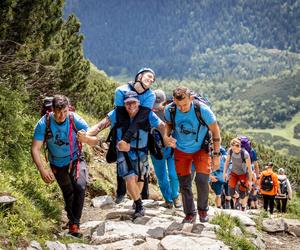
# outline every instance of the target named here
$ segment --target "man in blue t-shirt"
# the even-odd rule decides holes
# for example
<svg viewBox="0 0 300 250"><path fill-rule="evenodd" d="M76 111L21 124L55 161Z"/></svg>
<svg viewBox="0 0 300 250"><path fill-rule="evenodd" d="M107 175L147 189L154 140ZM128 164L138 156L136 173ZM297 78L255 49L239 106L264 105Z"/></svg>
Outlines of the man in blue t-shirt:
<svg viewBox="0 0 300 250"><path fill-rule="evenodd" d="M34 132L34 136L31 150L33 160L39 171L41 176L45 183L51 183L55 177L62 191L64 199L66 212L69 220L68 225L70 234L77 237L82 236L79 232L79 225L83 207L87 180L87 168L86 163L81 153L80 145L76 139L76 134L78 130L88 130L88 125L83 119L73 112L69 112L70 101L66 96L60 95L55 95L52 102L53 112L45 115L40 119L36 125ZM46 169L40 155L41 149L45 141L46 142L51 170Z"/></svg>
<svg viewBox="0 0 300 250"><path fill-rule="evenodd" d="M144 209L140 194L144 184L141 178L148 175L149 171L148 154L148 134L151 127L158 128L164 135L164 123L151 111L147 117L143 126L134 134L131 143L120 144L124 132L122 127L119 126L119 120L117 111L114 109L101 121L90 129L87 133L81 133L80 131L78 137L80 141L85 142L91 145L95 145L99 142L96 136L101 130L111 125L112 129L116 129L117 169L118 175L124 178L127 188L128 193L134 201L135 207L135 211L133 215L133 219L144 216ZM138 94L134 91L127 91L124 97L124 102L127 113L127 118L130 124L134 119L139 110L140 102L138 98Z"/></svg>
<svg viewBox="0 0 300 250"><path fill-rule="evenodd" d="M193 223L196 218L196 212L193 199L192 187L191 168L193 162L196 169L196 175L195 179L198 197L197 202L197 206L200 222L208 222L208 217L207 213L208 209L208 195L209 189L208 182L211 163L211 159L209 153L209 148L203 146L207 145L206 141L208 130L210 130L212 134L213 147L212 170L218 169L220 162L220 142L221 140L219 128L215 116L211 110L207 105L200 103L200 111L203 123L199 120L195 109L196 101L193 101L193 97L191 91L187 88L183 86L178 86L173 92L174 102L165 107L166 129L164 140L167 145L174 148L174 154L176 171L178 175L185 217L182 223ZM171 111L174 115L174 107L175 109L175 117L172 118Z"/></svg>
<svg viewBox="0 0 300 250"><path fill-rule="evenodd" d="M130 82L119 87L115 89L114 103L116 110L118 114L118 118L123 125L124 131L122 139L119 143L125 145L131 141L133 136L136 132L138 127L142 127L146 121L149 113L152 109L154 104L155 98L155 94L150 88L155 81L156 76L154 71L150 68L144 67L139 70L136 75L134 81L130 81ZM124 105L124 100L125 94L129 91L134 91L138 93L138 97L140 104L139 111L136 115L132 122L128 125L127 112ZM126 193L126 187L125 182L123 178L117 175L117 192L116 203L122 202ZM148 187L148 180L146 176L145 180L144 185L142 192L142 199L148 199L149 194Z"/></svg>

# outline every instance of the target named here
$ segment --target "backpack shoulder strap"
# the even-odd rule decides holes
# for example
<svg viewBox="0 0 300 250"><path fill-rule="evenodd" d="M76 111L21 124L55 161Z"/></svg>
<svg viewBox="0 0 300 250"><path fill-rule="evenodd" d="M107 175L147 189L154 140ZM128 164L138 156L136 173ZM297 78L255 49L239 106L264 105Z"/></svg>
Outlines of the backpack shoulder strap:
<svg viewBox="0 0 300 250"><path fill-rule="evenodd" d="M193 100L195 113L198 120L201 125L208 127L204 120L203 119L201 113L201 103L199 101L195 100Z"/></svg>
<svg viewBox="0 0 300 250"><path fill-rule="evenodd" d="M69 114L69 119L72 124L72 128L77 135L78 130L75 123L74 114L75 113L71 112Z"/></svg>
<svg viewBox="0 0 300 250"><path fill-rule="evenodd" d="M175 120L176 110L177 108L175 103L173 102L172 102L169 108L170 116L173 129L174 131L175 129Z"/></svg>
<svg viewBox="0 0 300 250"><path fill-rule="evenodd" d="M245 151L242 147L241 152L241 158L243 163L246 163L245 155Z"/></svg>
<svg viewBox="0 0 300 250"><path fill-rule="evenodd" d="M230 147L229 154L231 160L232 157L233 151Z"/></svg>
<svg viewBox="0 0 300 250"><path fill-rule="evenodd" d="M197 118L199 122L198 129L197 128L196 142L198 141L198 137L201 125L204 126L208 127L206 123L204 121L201 114L201 105L199 101L193 100L194 108L195 113Z"/></svg>
<svg viewBox="0 0 300 250"><path fill-rule="evenodd" d="M46 130L45 132L44 143L46 143L48 139L52 136L52 132L50 126L50 113L47 111L45 115L46 123Z"/></svg>

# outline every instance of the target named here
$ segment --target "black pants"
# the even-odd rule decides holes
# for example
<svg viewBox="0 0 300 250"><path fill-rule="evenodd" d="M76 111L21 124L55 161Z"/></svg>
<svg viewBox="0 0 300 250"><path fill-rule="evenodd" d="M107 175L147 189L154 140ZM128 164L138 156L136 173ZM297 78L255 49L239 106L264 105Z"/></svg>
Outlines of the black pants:
<svg viewBox="0 0 300 250"><path fill-rule="evenodd" d="M79 225L82 213L84 203L85 193L87 182L87 166L85 160L80 161L80 167L79 176L76 180L76 165L77 161L74 162L71 172L69 174L69 165L62 167L58 167L51 165L52 170L54 174L58 184L63 194L65 204L65 208L67 215L70 224L75 224Z"/></svg>
<svg viewBox="0 0 300 250"><path fill-rule="evenodd" d="M286 213L287 202L288 198L278 198L277 200L276 198L277 208L278 212Z"/></svg>
<svg viewBox="0 0 300 250"><path fill-rule="evenodd" d="M269 210L272 215L274 210L274 205L275 195L273 196L267 195L263 195L264 207L265 211L268 211L268 208L269 206Z"/></svg>
<svg viewBox="0 0 300 250"><path fill-rule="evenodd" d="M116 192L117 196L124 196L126 193L126 185L125 180L121 177L117 175L117 190ZM148 186L149 180L149 176L145 176L144 179L144 185L141 194L141 198L144 199L148 199L149 197L149 184Z"/></svg>

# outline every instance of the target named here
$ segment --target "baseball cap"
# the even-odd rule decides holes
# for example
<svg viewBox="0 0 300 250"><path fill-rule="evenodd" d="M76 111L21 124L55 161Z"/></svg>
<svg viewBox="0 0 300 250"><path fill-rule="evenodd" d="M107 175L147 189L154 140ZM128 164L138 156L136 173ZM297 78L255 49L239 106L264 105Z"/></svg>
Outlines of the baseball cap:
<svg viewBox="0 0 300 250"><path fill-rule="evenodd" d="M124 102L125 103L130 101L134 101L139 102L138 94L134 91L129 91L125 93Z"/></svg>
<svg viewBox="0 0 300 250"><path fill-rule="evenodd" d="M156 96L156 98L153 108L157 108L161 105L160 104L166 101L166 96L163 90L157 89L158 90L154 90L154 92Z"/></svg>

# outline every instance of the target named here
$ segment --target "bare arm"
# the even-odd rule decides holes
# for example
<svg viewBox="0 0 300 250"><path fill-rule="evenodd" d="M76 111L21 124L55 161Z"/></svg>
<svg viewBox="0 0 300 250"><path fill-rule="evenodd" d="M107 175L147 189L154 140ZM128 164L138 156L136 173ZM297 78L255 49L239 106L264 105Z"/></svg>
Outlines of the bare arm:
<svg viewBox="0 0 300 250"><path fill-rule="evenodd" d="M104 129L110 126L111 124L111 123L107 116L99 122L88 130L87 135L95 136L96 135Z"/></svg>
<svg viewBox="0 0 300 250"><path fill-rule="evenodd" d="M250 183L251 182L253 178L253 176L251 166L251 162L250 157L246 159L246 165L248 170L249 178Z"/></svg>
<svg viewBox="0 0 300 250"><path fill-rule="evenodd" d="M86 143L90 145L90 146L94 146L98 144L99 142L98 138L95 136L104 129L110 126L111 123L107 116L105 118L91 128L86 132L82 130L80 131L78 131L77 136L78 140L84 143Z"/></svg>
<svg viewBox="0 0 300 250"><path fill-rule="evenodd" d="M31 151L32 158L36 166L39 171L41 176L45 183L50 183L55 179L51 170L46 170L42 161L41 156L41 149L43 145L43 141L33 140L32 144Z"/></svg>
<svg viewBox="0 0 300 250"><path fill-rule="evenodd" d="M158 126L158 129L162 136L163 137L164 137L166 128L166 124L164 122L160 122Z"/></svg>
<svg viewBox="0 0 300 250"><path fill-rule="evenodd" d="M257 176L259 176L259 166L257 161L254 161L254 167L256 175Z"/></svg>
<svg viewBox="0 0 300 250"><path fill-rule="evenodd" d="M227 155L226 160L224 164L223 177L224 181L227 181L228 177L227 174L227 170L230 162L230 158L232 157L228 156Z"/></svg>
<svg viewBox="0 0 300 250"><path fill-rule="evenodd" d="M208 127L212 134L213 147L213 151L216 152L220 152L220 148L221 140L220 130L218 125L216 121L215 123L212 124L208 126ZM212 164L213 169L212 169L213 171L219 169L220 165L220 154L219 156L213 155L213 166Z"/></svg>
<svg viewBox="0 0 300 250"><path fill-rule="evenodd" d="M175 139L171 136L172 128L172 123L165 123L165 133L163 137L165 145L173 148L176 148L176 139Z"/></svg>

